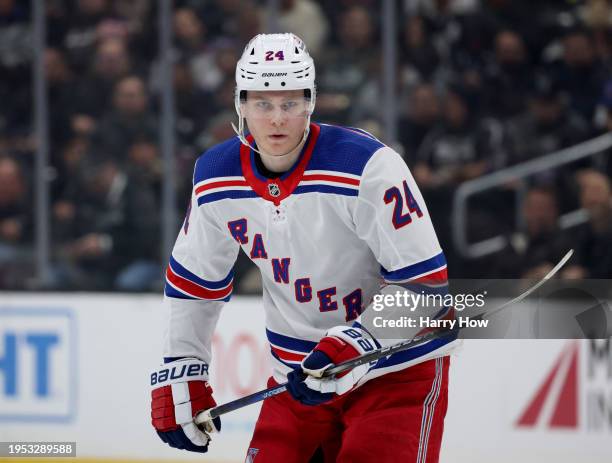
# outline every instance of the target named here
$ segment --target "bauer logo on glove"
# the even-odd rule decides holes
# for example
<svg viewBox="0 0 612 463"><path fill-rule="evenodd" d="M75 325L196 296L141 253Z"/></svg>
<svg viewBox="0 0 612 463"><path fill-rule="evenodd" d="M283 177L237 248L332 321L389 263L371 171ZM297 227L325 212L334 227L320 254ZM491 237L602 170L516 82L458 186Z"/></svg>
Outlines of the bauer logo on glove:
<svg viewBox="0 0 612 463"><path fill-rule="evenodd" d="M191 379L196 379L205 377L208 378L208 364L202 362L200 363L193 363L188 365L184 363L180 365L173 366L170 368L167 367L151 374L151 386L163 383L170 380L167 384L171 384L173 382L182 381L185 376Z"/></svg>

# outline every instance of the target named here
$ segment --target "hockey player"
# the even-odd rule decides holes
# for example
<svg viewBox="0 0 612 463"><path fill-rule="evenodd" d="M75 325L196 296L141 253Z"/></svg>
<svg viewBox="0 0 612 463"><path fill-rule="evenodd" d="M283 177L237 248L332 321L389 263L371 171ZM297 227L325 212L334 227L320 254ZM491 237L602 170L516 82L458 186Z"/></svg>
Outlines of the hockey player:
<svg viewBox="0 0 612 463"><path fill-rule="evenodd" d="M301 40L292 34L272 34L253 37L237 64L235 105L238 116L237 136L208 150L196 161L190 207L167 266L166 302L170 310L165 341L165 367L152 375L152 423L162 440L176 448L206 453L211 432L221 429L219 417L202 429L193 424L194 414L215 405L208 379L212 335L221 309L232 293L232 267L241 247L262 272L263 297L273 370L269 385L289 381L288 392L264 401L247 456L247 462L308 462L316 452L330 462L436 462L438 458L447 403L448 355L455 341L438 340L361 367L332 379L316 379L318 370L396 341L371 334L362 320L375 293L443 291L446 283L446 263L421 195L406 164L397 153L362 130L310 122L316 99L314 63Z"/></svg>

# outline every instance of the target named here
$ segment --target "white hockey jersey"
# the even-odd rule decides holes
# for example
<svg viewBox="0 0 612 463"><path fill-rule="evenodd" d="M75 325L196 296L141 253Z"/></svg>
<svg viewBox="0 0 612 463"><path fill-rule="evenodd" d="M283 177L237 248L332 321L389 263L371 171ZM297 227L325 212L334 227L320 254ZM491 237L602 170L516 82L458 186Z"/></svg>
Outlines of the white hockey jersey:
<svg viewBox="0 0 612 463"><path fill-rule="evenodd" d="M355 129L312 123L309 137L299 159L290 171L275 180L259 175L255 165L254 152L234 138L208 150L196 161L190 209L177 239L166 274L165 300L170 307L165 343L165 358L192 356L210 362L212 337L222 305L232 296L233 268L240 246L261 271L267 332L275 380L282 382L291 368L296 368L331 326L352 324L366 308L383 283L407 282L426 290L428 282L435 281L437 290L446 284L446 263L422 197L406 164L397 153L366 133ZM455 343L448 340L437 340L379 361L360 383L385 373L402 369L426 359L446 355Z"/></svg>

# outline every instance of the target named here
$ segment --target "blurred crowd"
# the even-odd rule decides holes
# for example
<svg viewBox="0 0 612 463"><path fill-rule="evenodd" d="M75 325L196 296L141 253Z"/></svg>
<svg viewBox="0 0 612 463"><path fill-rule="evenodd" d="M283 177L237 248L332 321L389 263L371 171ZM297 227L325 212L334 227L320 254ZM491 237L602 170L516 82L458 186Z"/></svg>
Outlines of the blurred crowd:
<svg viewBox="0 0 612 463"><path fill-rule="evenodd" d="M469 235L471 242L500 234L509 237L506 248L475 263L465 259L452 243L450 213L453 196L459 183L573 145L612 130L612 1L600 0L397 0L398 48L397 98L399 115L398 140L385 140L382 119L381 4L374 0L278 0L278 15L271 17L264 0L174 0L173 5L173 79L176 115L177 208L182 211L189 200L192 163L203 150L233 135L234 65L249 38L272 27L302 36L316 62L318 95L314 120L364 128L401 151L425 196L453 277L534 277L545 273L570 246L578 251L564 277L612 278L612 163L609 151L546 174L499 188L470 202ZM51 205L51 271L47 289L151 291L162 287L160 196L163 179L159 146L160 63L157 2L146 0L47 0L45 66L49 107ZM34 154L36 149L32 87L32 29L29 2L0 0L0 289L26 289L34 286ZM238 291L256 290L258 283L243 255L236 266ZM560 230L559 216L579 208L588 212L586 222ZM515 201L516 188L526 191L520 204Z"/></svg>

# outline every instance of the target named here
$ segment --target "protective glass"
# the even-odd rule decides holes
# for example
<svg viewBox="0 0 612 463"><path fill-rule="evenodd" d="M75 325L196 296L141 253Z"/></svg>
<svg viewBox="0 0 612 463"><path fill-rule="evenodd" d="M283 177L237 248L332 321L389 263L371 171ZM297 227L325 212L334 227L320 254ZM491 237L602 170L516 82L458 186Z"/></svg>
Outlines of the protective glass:
<svg viewBox="0 0 612 463"><path fill-rule="evenodd" d="M304 98L277 99L271 98L249 98L245 101L241 101L241 109L242 115L248 119L255 119L296 118L307 118L310 114L310 99Z"/></svg>

